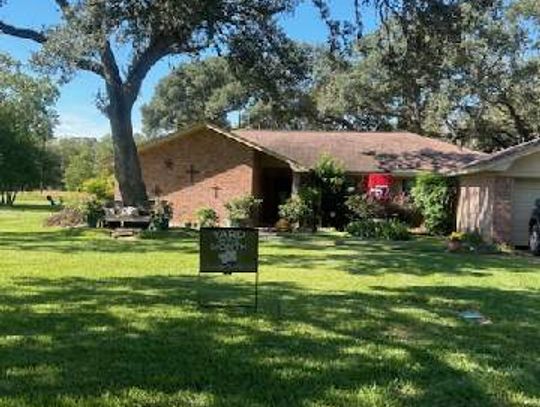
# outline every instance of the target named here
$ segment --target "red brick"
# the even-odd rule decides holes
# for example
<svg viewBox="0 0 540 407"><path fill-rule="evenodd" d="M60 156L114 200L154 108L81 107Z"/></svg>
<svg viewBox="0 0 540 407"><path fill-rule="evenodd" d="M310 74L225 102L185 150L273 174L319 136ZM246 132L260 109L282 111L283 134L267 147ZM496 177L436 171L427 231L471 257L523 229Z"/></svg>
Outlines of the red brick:
<svg viewBox="0 0 540 407"><path fill-rule="evenodd" d="M196 211L203 207L212 207L217 211L222 225L226 220L228 215L223 205L234 198L253 193L254 150L210 130L204 130L149 147L140 152L141 166L149 196L154 198L159 190L159 198L170 202L173 207L173 225L182 225L188 222L197 222ZM200 173L194 174L194 181L192 185L188 174L191 165ZM214 187L219 187L218 196L216 199Z"/></svg>

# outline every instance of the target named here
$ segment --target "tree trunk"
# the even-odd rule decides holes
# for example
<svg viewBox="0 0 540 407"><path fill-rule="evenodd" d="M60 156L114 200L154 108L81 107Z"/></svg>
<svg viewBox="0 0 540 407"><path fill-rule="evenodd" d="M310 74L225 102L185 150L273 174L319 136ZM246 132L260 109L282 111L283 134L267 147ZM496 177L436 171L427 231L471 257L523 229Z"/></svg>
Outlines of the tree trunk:
<svg viewBox="0 0 540 407"><path fill-rule="evenodd" d="M128 206L147 206L148 200L139 160L137 149L133 136L132 117L131 119L132 104L127 103L121 91L110 86L107 88L110 104L107 110L110 123L114 150L114 163L115 173L123 203Z"/></svg>

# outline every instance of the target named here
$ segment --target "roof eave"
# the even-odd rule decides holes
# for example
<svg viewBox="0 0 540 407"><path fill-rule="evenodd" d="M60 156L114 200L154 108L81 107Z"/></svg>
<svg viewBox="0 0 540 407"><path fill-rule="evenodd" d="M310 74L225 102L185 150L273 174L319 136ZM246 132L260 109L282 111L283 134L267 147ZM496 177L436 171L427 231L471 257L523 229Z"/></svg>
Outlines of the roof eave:
<svg viewBox="0 0 540 407"><path fill-rule="evenodd" d="M453 175L458 176L478 174L482 172L503 172L508 170L516 160L538 152L540 152L540 137L533 140L498 152L481 158L466 165L455 171Z"/></svg>

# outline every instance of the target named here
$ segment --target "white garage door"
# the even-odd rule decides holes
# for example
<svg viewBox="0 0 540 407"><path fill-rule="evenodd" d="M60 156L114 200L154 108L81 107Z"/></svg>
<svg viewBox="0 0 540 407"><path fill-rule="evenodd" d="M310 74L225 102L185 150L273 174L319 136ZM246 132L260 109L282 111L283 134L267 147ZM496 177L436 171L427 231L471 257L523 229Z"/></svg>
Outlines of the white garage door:
<svg viewBox="0 0 540 407"><path fill-rule="evenodd" d="M515 179L514 189L512 211L512 241L515 246L526 246L528 243L528 234L529 222L532 212L534 209L536 200L540 199L540 180L533 180Z"/></svg>

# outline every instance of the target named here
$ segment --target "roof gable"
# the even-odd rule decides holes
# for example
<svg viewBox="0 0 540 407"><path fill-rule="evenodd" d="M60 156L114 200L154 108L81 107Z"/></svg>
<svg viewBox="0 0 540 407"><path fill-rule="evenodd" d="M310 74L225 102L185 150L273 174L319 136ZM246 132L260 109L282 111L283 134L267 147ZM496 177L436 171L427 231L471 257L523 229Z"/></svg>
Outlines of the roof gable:
<svg viewBox="0 0 540 407"><path fill-rule="evenodd" d="M535 139L509 148L480 158L464 166L456 172L456 175L464 175L487 171L498 172L503 172L508 170L516 160L532 154L540 152L540 138Z"/></svg>
<svg viewBox="0 0 540 407"><path fill-rule="evenodd" d="M265 147L257 144L236 134L220 128L216 126L208 124L199 124L186 129L148 142L142 145L138 149L139 153L143 152L147 152L159 146L189 135L192 135L198 132L208 130L246 146L246 147L254 149L286 163L294 170L300 172L309 170L298 163L291 159L271 150L266 149Z"/></svg>

